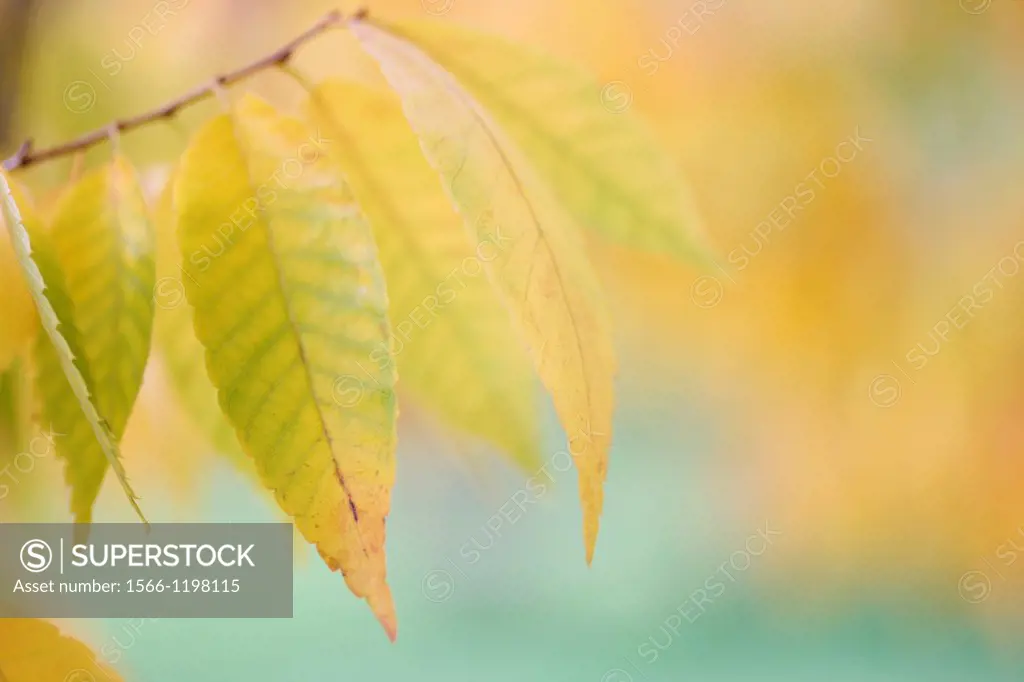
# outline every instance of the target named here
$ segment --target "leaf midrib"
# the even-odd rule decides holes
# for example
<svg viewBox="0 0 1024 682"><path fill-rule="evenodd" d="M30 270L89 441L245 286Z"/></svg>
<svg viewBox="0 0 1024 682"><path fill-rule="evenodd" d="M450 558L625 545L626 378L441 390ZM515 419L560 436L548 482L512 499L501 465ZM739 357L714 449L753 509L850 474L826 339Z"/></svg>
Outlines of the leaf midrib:
<svg viewBox="0 0 1024 682"><path fill-rule="evenodd" d="M635 218L664 225L665 220L643 211L637 202L629 201L626 194L621 190L621 184L610 180L604 175L593 169L589 159L582 159L575 146L562 141L559 137L540 124L513 100L502 95L500 90L494 88L475 70L454 56L449 59L440 59L436 51L414 39L395 25L390 24L383 28L395 35L415 45L439 64L450 62L445 68L457 71L460 80L475 85L474 89L488 93L494 109L506 111L506 118L513 118L556 151L571 159L573 167L599 187L602 194L611 194L618 198L617 203L622 206ZM675 242L674 247L686 249L685 245Z"/></svg>
<svg viewBox="0 0 1024 682"><path fill-rule="evenodd" d="M115 292L116 298L114 307L117 312L116 321L117 331L114 340L121 338L123 331L126 295L122 284L125 279L125 265L121 248L125 241L125 215L124 197L119 186L119 160L116 156L106 174L107 188L116 213L113 228L115 238L112 243L112 251L116 267ZM102 355L112 355L113 357L105 358L102 366L113 373L113 377L103 377L108 381L112 378L125 402L123 412L128 413L131 399L121 380L120 367L120 359L125 355L117 352L117 343L111 345ZM115 437L120 439L127 422L127 413L123 419L119 411L113 430Z"/></svg>
<svg viewBox="0 0 1024 682"><path fill-rule="evenodd" d="M551 263L559 282L559 289L563 303L571 324L580 360L588 414L593 413L592 392L590 383L588 355L584 353L578 325L573 308L568 299L566 284L560 265L548 240L544 227L542 226L532 202L526 193L520 178L486 119L479 111L475 101L460 87L451 88L447 78L441 78L442 83L448 91L461 101L486 134L490 142L502 161L527 209L538 234L538 240L542 242L550 258ZM525 295L528 299L535 259L533 259L526 281ZM539 357L540 363L544 364L544 357Z"/></svg>
<svg viewBox="0 0 1024 682"><path fill-rule="evenodd" d="M346 483L337 460L333 440L329 431L314 385L306 349L300 331L293 314L282 267L278 259L273 230L270 225L274 212L269 209L258 223L263 227L267 241L270 260L275 272L275 280L282 302L289 328L295 340L309 394L321 426L321 431L329 451L336 478L344 493L353 517L355 531L363 556L369 558L369 552L362 537L361 526L353 497ZM249 162L251 155L242 139L241 127L234 110L229 110L229 119L232 135L242 157L247 185L254 192L258 189Z"/></svg>

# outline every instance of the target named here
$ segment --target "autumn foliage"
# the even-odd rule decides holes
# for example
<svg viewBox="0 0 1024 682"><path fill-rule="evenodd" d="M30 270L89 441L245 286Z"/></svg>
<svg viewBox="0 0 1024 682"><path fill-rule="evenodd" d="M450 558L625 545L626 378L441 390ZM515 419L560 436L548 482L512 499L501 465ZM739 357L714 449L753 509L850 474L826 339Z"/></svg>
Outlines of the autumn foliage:
<svg viewBox="0 0 1024 682"><path fill-rule="evenodd" d="M314 84L289 66L290 49L260 67L282 67L309 91L301 111L289 114L250 94L236 94L222 78L198 96L217 96L224 110L196 131L161 188L149 190L113 138L111 160L73 180L50 210L38 206L16 171L34 160L30 153L10 159L0 179L6 239L0 242L0 280L4 289L0 370L29 369L40 422L68 436L58 441L76 521L87 525L104 477L115 476L140 517L144 516L118 451L148 363L160 356L182 403L220 451L245 453L280 507L332 569L342 572L351 591L368 603L392 640L398 623L386 578L385 526L396 469L397 388L451 426L490 442L524 467L540 461L532 371L550 393L578 472L586 561L594 557L611 446L616 362L609 316L587 242L592 238L672 260L699 262L705 250L684 182L642 122L605 106L599 85L584 73L528 48L447 26L331 16L317 27L347 29L380 66L390 91L332 79ZM415 347L402 342L415 327L423 336Z"/></svg>

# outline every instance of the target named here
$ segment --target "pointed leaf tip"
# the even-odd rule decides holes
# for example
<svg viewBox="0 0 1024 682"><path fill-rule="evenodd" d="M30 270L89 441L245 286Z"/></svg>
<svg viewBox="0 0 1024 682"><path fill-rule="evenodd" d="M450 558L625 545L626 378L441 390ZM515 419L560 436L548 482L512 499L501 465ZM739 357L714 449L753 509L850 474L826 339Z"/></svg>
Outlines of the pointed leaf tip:
<svg viewBox="0 0 1024 682"><path fill-rule="evenodd" d="M0 210L15 252L17 262L36 307L44 334L38 335L35 344L37 385L48 389L42 392L43 413L53 413L49 420L71 439L57 448L66 453L68 479L72 484L72 508L78 521L87 520L107 467L112 469L136 514L145 521L122 465L116 435L112 432L100 399L103 394L96 391L96 379L75 323L75 305L61 265L53 231L46 231L39 215L33 210L26 191L0 172ZM86 448L93 456L85 467L80 455Z"/></svg>
<svg viewBox="0 0 1024 682"><path fill-rule="evenodd" d="M507 245L482 264L532 357L536 371L550 393L566 434L579 476L585 540L590 554L596 539L611 440L616 362L609 321L598 278L585 254L584 240L577 224L495 119L443 68L411 42L370 24L351 25L355 37L380 66L384 76L402 100L404 112L420 142L422 151L440 177L454 207L463 218L470 244L478 250L498 234ZM585 445L577 451L573 441L582 441Z"/></svg>
<svg viewBox="0 0 1024 682"><path fill-rule="evenodd" d="M366 602L383 628L389 639L393 644L397 638L397 615L391 592L388 583L384 583L365 596Z"/></svg>
<svg viewBox="0 0 1024 682"><path fill-rule="evenodd" d="M219 406L267 488L332 570L340 570L352 592L369 604L391 638L396 634L396 616L385 581L385 527L395 475L396 417L394 362L374 363L375 353L391 347L386 291L373 234L341 173L319 149L330 143L300 121L282 114L266 103L250 96L201 128L185 153L175 179L173 205L186 294L196 338L205 349L205 369L218 394ZM240 206L254 207L248 223L228 240L219 231ZM353 401L338 388L376 363L376 369ZM279 168L301 163L302 170L284 184L274 181Z"/></svg>

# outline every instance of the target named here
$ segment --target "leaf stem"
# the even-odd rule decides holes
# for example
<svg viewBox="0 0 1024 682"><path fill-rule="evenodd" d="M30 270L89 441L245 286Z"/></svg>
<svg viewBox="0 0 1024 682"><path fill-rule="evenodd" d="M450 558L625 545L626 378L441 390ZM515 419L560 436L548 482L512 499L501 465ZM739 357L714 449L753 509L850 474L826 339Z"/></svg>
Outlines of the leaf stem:
<svg viewBox="0 0 1024 682"><path fill-rule="evenodd" d="M340 11L335 10L320 18L317 22L301 34L273 52L260 58L249 64L229 73L215 77L213 86L207 84L199 86L160 106L130 118L116 120L71 141L37 151L33 149L32 139L25 139L16 153L2 162L2 168L8 172L87 149L109 138L111 130L118 132L128 131L158 120L173 118L177 112L186 107L208 98L215 93L216 86L224 87L243 80L263 70L286 64L297 49L331 29L342 24L344 17ZM364 8L354 13L353 18L363 18L368 14Z"/></svg>

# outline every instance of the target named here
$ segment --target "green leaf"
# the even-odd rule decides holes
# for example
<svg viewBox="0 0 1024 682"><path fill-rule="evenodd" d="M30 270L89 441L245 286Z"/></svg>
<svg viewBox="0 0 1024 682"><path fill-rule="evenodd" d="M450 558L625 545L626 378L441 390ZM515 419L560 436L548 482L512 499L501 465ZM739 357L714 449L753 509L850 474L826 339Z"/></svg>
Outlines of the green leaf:
<svg viewBox="0 0 1024 682"><path fill-rule="evenodd" d="M385 525L395 473L396 378L387 343L390 337L384 279L371 231L340 174L321 151L325 142L299 121L281 116L267 104L249 95L228 114L217 116L200 130L182 159L174 194L187 300L194 308L195 334L206 349L206 365L224 411L267 486L332 570L341 570L351 591L367 601L392 639L396 629L394 607L387 583L384 551ZM380 364L366 365L368 354L382 347L388 351ZM339 397L339 388L362 393L354 405Z"/></svg>
<svg viewBox="0 0 1024 682"><path fill-rule="evenodd" d="M504 132L467 92L449 74L415 46L365 22L353 22L350 27L365 49L380 63L384 75L403 101L404 111L420 139L424 153L440 175L463 220L475 249L483 248L499 230L510 243L484 265L530 350L540 378L552 395L555 407L567 435L579 474L586 557L590 563L597 538L611 438L615 360L607 315L596 276L587 260L578 229Z"/></svg>
<svg viewBox="0 0 1024 682"><path fill-rule="evenodd" d="M154 236L142 191L133 168L124 157L116 156L112 162L87 173L61 196L55 209L50 235L73 308L72 317L92 380L91 388L99 413L104 417L115 440L120 441L140 388L149 352L153 318L154 256ZM44 387L44 413L58 431L69 435L58 443L58 451L67 462L67 478L73 489L72 508L80 522L87 522L107 469L107 459L89 432L88 423L60 397L64 388L49 353L44 352L39 359L40 384Z"/></svg>
<svg viewBox="0 0 1024 682"><path fill-rule="evenodd" d="M155 236L143 193L134 169L124 157L117 155L112 162L86 174L62 196L56 207L50 233L74 307L74 319L94 381L95 397L100 411L110 424L116 438L121 437L139 391L149 352L154 314Z"/></svg>
<svg viewBox="0 0 1024 682"><path fill-rule="evenodd" d="M331 146L374 230L388 286L396 361L402 379L401 388L450 426L479 437L508 452L517 463L531 472L541 465L535 385L528 356L514 335L507 315L483 271L483 260L507 245L500 233L483 253L477 255L466 241L464 228L438 183L437 175L424 159L417 140L403 116L399 100L392 94L334 80L316 87L306 105L312 119L338 144Z"/></svg>
<svg viewBox="0 0 1024 682"><path fill-rule="evenodd" d="M187 276L182 267L182 258L175 232L177 219L173 204L175 175L171 175L155 203L153 213L158 245L157 278L155 289L156 310L154 328L154 343L166 367L170 384L177 393L183 410L215 449L229 458L242 472L254 474L252 461L242 451L234 429L220 409L216 391L207 374L205 363L205 350L195 335L192 309L186 299L184 284Z"/></svg>
<svg viewBox="0 0 1024 682"><path fill-rule="evenodd" d="M582 226L615 243L687 261L706 262L706 235L688 187L674 161L642 120L628 110L627 95L601 86L586 72L533 49L490 35L481 34L442 22L410 21L382 25L391 33L413 43L454 76L477 99L527 155L544 181L549 184Z"/></svg>
<svg viewBox="0 0 1024 682"><path fill-rule="evenodd" d="M74 322L74 307L67 290L54 248L21 189L12 185L4 173L0 172L0 206L18 261L36 305L45 334L40 336L36 344L39 392L42 397L44 408L57 432L71 435L71 424L76 432L90 431L107 463L114 471L132 506L141 519L145 520L121 463L116 439L107 420L101 414L93 396L93 384L88 360ZM69 460L68 474L74 489L73 509L79 522L90 521L91 505L103 474L96 478L91 464L81 467Z"/></svg>

